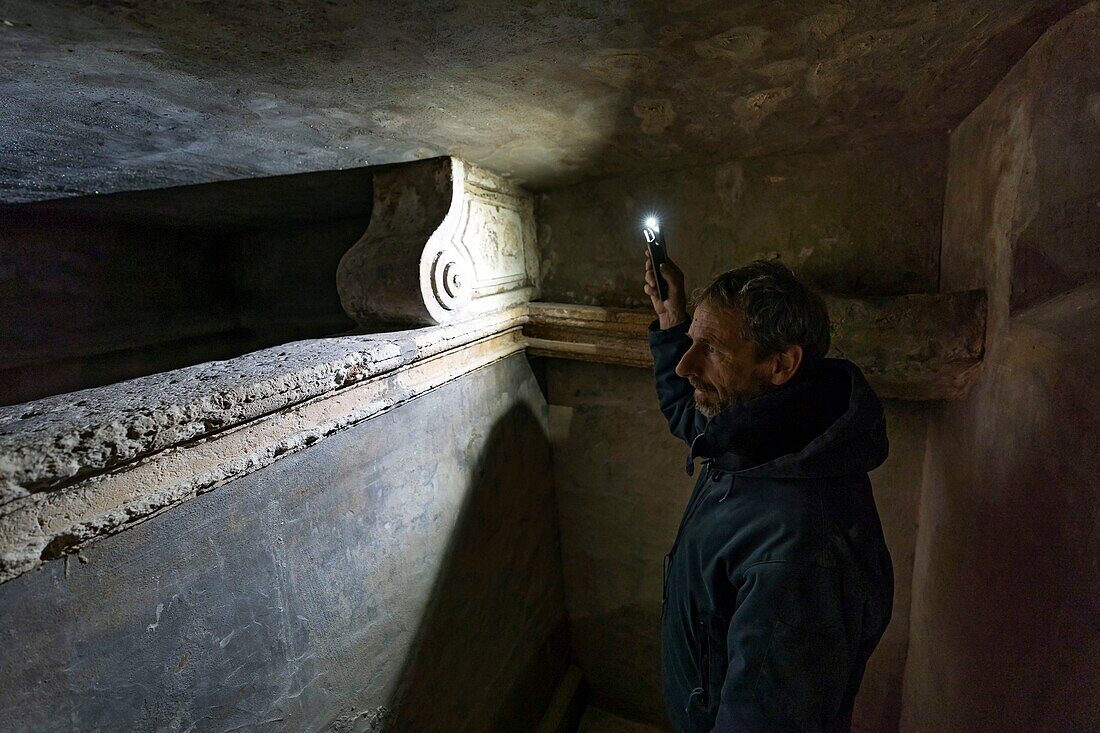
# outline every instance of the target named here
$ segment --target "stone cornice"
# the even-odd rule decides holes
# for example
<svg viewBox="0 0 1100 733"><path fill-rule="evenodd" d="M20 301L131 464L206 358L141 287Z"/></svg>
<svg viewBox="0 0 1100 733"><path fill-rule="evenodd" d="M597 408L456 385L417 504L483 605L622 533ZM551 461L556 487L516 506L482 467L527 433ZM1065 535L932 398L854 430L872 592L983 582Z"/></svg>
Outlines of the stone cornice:
<svg viewBox="0 0 1100 733"><path fill-rule="evenodd" d="M238 357L12 406L0 408L0 582L10 579L99 536L110 534L306 447L333 433L388 410L457 377L524 349L521 328L526 319L524 307L518 307L453 324L401 332L295 342Z"/></svg>
<svg viewBox="0 0 1100 733"><path fill-rule="evenodd" d="M647 336L648 324L655 319L650 311L558 303L536 302L529 304L529 319L524 329L530 355L563 358L594 362L651 368L652 362Z"/></svg>
<svg viewBox="0 0 1100 733"><path fill-rule="evenodd" d="M912 400L955 399L965 394L981 360L984 344L986 303L984 291L969 291L960 293L911 295L864 299L826 296L834 330L832 356L847 358L859 365L874 388L884 397ZM646 331L654 316L649 311L553 303L530 303L530 319L524 328L529 354L650 368L652 364Z"/></svg>
<svg viewBox="0 0 1100 733"><path fill-rule="evenodd" d="M398 332L303 341L117 384L0 408L0 583L100 536L110 534L271 463L489 363L517 352L642 367L652 366L645 332L652 316L644 311L549 303L531 303L445 325ZM943 399L961 396L980 361L984 331L984 294L972 292L866 300L831 298L829 304L836 323L835 351L859 364L882 396L909 399Z"/></svg>

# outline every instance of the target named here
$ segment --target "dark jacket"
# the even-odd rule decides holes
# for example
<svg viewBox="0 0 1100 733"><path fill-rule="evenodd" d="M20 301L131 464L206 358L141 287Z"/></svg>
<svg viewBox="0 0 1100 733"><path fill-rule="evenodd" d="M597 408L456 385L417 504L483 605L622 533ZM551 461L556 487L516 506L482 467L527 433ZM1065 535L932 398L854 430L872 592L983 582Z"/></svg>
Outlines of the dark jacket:
<svg viewBox="0 0 1100 733"><path fill-rule="evenodd" d="M665 564L662 622L662 679L666 706L677 733L716 732L846 731L866 662L891 618L893 589L892 567L867 473L884 462L888 448L882 405L854 363L834 358L805 361L794 378L781 388L728 409L708 421L696 409L691 386L673 370L691 343L687 322L662 332L654 321L649 330L659 403L673 433L691 446L686 467L690 476L702 457L701 471Z"/></svg>

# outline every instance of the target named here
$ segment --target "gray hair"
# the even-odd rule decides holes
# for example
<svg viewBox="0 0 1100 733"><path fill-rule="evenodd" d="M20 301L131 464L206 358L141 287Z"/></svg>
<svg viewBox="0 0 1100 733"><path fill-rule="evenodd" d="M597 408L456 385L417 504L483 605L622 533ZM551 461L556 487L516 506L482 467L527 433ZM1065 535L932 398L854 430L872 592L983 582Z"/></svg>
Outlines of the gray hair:
<svg viewBox="0 0 1100 733"><path fill-rule="evenodd" d="M742 309L745 315L740 336L756 344L758 360L779 352L793 345L800 345L807 357L824 356L830 348L830 326L827 309L822 298L802 283L789 268L777 261L758 260L747 265L727 271L713 280L709 285L694 292L691 299L693 309L703 302L712 302L719 306Z"/></svg>

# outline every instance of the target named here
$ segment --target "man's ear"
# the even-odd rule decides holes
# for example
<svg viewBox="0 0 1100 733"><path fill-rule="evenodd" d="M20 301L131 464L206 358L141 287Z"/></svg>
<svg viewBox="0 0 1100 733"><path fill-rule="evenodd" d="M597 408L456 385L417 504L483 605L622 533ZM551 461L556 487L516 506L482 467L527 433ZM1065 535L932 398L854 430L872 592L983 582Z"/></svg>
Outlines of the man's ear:
<svg viewBox="0 0 1100 733"><path fill-rule="evenodd" d="M769 375L770 382L777 387L782 386L795 376L801 364L803 357L803 346L795 344L788 347L784 350L778 352L773 356L772 369Z"/></svg>

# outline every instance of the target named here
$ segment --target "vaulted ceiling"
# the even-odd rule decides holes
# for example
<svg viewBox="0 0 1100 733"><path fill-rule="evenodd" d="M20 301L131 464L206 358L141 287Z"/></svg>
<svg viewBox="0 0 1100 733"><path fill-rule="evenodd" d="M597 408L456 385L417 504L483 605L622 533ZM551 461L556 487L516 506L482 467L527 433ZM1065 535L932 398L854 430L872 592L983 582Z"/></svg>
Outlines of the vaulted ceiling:
<svg viewBox="0 0 1100 733"><path fill-rule="evenodd" d="M542 188L593 177L721 159L848 145L875 138L945 131L962 119L1044 30L1083 0L804 1L756 0L746 2L589 0L551 1L411 2L407 0L198 0L3 0L0 4L0 201L13 202L394 162L443 154L456 154Z"/></svg>

